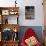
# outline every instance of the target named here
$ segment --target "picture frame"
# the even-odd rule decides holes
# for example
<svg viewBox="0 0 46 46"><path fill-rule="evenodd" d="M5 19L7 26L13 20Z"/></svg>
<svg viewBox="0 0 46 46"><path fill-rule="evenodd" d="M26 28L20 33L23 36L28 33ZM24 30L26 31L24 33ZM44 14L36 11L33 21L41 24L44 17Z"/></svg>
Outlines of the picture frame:
<svg viewBox="0 0 46 46"><path fill-rule="evenodd" d="M2 15L9 15L9 10L2 10Z"/></svg>
<svg viewBox="0 0 46 46"><path fill-rule="evenodd" d="M35 14L35 7L33 6L25 6L25 19L34 19L35 17L34 18Z"/></svg>

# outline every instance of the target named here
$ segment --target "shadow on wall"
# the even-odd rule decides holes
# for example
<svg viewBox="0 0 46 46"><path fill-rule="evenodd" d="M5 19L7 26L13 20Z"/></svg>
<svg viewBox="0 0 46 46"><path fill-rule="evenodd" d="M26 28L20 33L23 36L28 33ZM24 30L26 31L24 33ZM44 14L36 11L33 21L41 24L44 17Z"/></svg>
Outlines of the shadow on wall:
<svg viewBox="0 0 46 46"><path fill-rule="evenodd" d="M40 42L43 43L43 33L42 26L21 26L20 29L19 33L19 37L20 43L22 39L26 30L29 28L31 28L35 31Z"/></svg>

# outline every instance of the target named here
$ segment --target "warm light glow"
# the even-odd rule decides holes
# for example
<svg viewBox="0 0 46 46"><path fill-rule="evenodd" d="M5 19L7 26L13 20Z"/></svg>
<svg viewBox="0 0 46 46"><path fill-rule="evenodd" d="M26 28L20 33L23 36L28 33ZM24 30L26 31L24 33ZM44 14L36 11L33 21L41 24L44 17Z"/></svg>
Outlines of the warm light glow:
<svg viewBox="0 0 46 46"><path fill-rule="evenodd" d="M16 31L18 30L14 29L15 32L18 32Z"/></svg>
<svg viewBox="0 0 46 46"><path fill-rule="evenodd" d="M12 11L14 11L13 9Z"/></svg>

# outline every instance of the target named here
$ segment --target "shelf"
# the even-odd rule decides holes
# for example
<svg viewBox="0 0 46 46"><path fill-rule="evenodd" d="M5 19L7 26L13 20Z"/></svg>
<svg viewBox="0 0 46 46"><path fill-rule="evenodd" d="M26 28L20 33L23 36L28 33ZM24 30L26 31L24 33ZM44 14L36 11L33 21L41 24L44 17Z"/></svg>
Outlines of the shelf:
<svg viewBox="0 0 46 46"><path fill-rule="evenodd" d="M5 15L19 15L19 7L0 7L0 14Z"/></svg>
<svg viewBox="0 0 46 46"><path fill-rule="evenodd" d="M10 42L5 41L7 42L2 42L3 44L3 46L18 46L18 41L14 41L16 42L12 41L11 42L9 41Z"/></svg>
<svg viewBox="0 0 46 46"><path fill-rule="evenodd" d="M4 10L9 9L16 9L16 10L20 8L18 7L0 7L1 10L6 9Z"/></svg>
<svg viewBox="0 0 46 46"><path fill-rule="evenodd" d="M3 15L1 16L19 16L18 12L17 14L15 14Z"/></svg>
<svg viewBox="0 0 46 46"><path fill-rule="evenodd" d="M18 24L18 16L19 16L19 7L0 7L0 15L1 17L0 17L0 20L1 21L0 24ZM10 19L9 17L11 17ZM11 19L12 17L13 19ZM13 16L14 16L14 19ZM17 17L16 16L17 16ZM16 18L16 19L15 18ZM11 22L10 21L11 21ZM14 21L14 22L13 22Z"/></svg>
<svg viewBox="0 0 46 46"><path fill-rule="evenodd" d="M5 29L6 28L12 29L14 32L14 29L16 29L18 33L20 26L19 28L19 24L14 25L16 24L1 24L1 30Z"/></svg>
<svg viewBox="0 0 46 46"><path fill-rule="evenodd" d="M15 43L20 41L18 40L14 40L16 41L9 40L11 41L2 41L5 43L10 43L14 42Z"/></svg>
<svg viewBox="0 0 46 46"><path fill-rule="evenodd" d="M1 37L0 42L1 43L0 46L18 46L18 42L20 41L18 40L18 31L19 31L20 27L18 23L18 17L19 17L19 7L0 7L0 31L1 33L0 33L0 37ZM5 31L6 31L6 34L4 35ZM7 39L5 35L7 35ZM15 42L14 39L15 39ZM7 40L9 40L7 41ZM14 22L13 21L14 21ZM12 31L13 31L13 32ZM8 33L7 32L8 32ZM12 32L12 33L11 33ZM3 37L4 36L4 37ZM15 37L16 36L16 37ZM6 38L6 39L5 38ZM10 39L11 38L11 39ZM16 40L17 40L17 41Z"/></svg>

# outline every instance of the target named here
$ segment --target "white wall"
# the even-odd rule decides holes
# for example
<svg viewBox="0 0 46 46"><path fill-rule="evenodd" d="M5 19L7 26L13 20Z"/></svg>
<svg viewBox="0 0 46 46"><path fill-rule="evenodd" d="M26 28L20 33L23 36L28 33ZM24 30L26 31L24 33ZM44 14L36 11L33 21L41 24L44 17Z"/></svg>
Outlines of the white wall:
<svg viewBox="0 0 46 46"><path fill-rule="evenodd" d="M24 0L26 1L22 0L21 0L20 7L20 18L19 18L21 25L22 25L26 26L24 25L29 26L42 26L43 24L43 12L42 9L43 11L42 7L43 8L42 4L42 0L37 0L39 1L35 0ZM33 6L31 5L35 6L35 19L33 20L25 20L25 6L28 6L26 5L31 6ZM21 17L21 21L20 19ZM23 1L23 2L22 3L22 1Z"/></svg>
<svg viewBox="0 0 46 46"><path fill-rule="evenodd" d="M43 26L43 11L42 0L17 0L18 4L19 8L20 6L19 12L19 16L20 14L19 19L19 24L22 26ZM34 6L35 8L35 19L33 20L26 20L25 17L25 6ZM14 1L16 0L0 0L0 6L4 7L4 6L8 7L6 6L14 6L15 5Z"/></svg>

